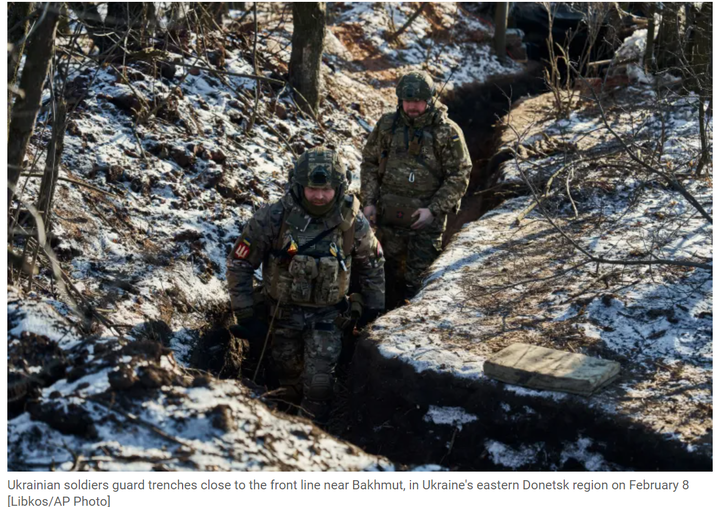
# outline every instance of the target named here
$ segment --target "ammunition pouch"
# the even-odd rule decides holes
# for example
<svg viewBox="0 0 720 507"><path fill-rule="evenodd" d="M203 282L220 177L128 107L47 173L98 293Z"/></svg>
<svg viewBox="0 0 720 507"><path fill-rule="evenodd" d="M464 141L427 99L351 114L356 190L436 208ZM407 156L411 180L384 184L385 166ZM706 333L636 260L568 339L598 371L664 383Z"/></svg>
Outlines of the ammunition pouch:
<svg viewBox="0 0 720 507"><path fill-rule="evenodd" d="M286 289L287 297L282 297L283 303L307 306L329 306L337 304L343 301L349 287L350 279L351 258L344 259L348 271L341 269L338 258L330 256L316 258L308 255L295 255L290 262L285 273L279 262L271 262L270 274L272 281L269 297L276 300L280 299Z"/></svg>
<svg viewBox="0 0 720 507"><path fill-rule="evenodd" d="M412 217L413 213L418 209L423 207L423 202L417 198L405 197L392 194L386 194L380 197L379 206L379 225L386 226L409 229L414 221Z"/></svg>
<svg viewBox="0 0 720 507"><path fill-rule="evenodd" d="M295 303L310 303L312 296L313 281L318 275L318 271L316 262L314 258L306 255L295 255L289 265L288 271L292 279L289 292L289 300Z"/></svg>

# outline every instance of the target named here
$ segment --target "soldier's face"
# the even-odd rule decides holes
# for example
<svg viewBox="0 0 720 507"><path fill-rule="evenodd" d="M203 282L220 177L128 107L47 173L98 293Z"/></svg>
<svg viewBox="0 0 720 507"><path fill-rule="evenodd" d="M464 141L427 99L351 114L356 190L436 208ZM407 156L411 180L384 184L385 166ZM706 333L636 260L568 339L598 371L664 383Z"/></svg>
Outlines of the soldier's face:
<svg viewBox="0 0 720 507"><path fill-rule="evenodd" d="M427 102L423 100L403 100L402 104L404 112L410 117L413 118L419 116L425 112L427 108Z"/></svg>
<svg viewBox="0 0 720 507"><path fill-rule="evenodd" d="M335 196L335 188L318 188L304 187L304 193L305 197L309 202L315 206L323 206L327 204L332 201Z"/></svg>

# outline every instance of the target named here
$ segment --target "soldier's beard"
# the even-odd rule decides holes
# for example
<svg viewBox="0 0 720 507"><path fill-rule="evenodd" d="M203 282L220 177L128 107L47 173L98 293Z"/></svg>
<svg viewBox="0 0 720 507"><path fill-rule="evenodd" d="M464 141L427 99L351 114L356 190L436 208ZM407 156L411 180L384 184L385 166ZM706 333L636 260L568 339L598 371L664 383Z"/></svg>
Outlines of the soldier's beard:
<svg viewBox="0 0 720 507"><path fill-rule="evenodd" d="M325 215L333 209L335 205L336 201L335 197L325 204L319 205L320 204L315 204L310 201L302 194L302 206L307 212L313 216L318 217Z"/></svg>
<svg viewBox="0 0 720 507"><path fill-rule="evenodd" d="M401 112L409 122L410 126L423 124L425 120L434 110L434 105L430 102L424 112L418 114L416 111L413 111L414 114L410 114L403 109L402 105L398 106Z"/></svg>

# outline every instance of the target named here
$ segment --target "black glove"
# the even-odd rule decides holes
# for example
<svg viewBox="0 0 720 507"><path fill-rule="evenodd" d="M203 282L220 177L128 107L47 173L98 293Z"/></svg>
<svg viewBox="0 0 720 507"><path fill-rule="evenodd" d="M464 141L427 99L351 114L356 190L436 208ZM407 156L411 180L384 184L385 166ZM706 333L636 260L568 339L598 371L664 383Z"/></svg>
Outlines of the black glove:
<svg viewBox="0 0 720 507"><path fill-rule="evenodd" d="M364 308L362 296L356 293L349 296L349 303L350 317L352 320L359 321L363 313Z"/></svg>
<svg viewBox="0 0 720 507"><path fill-rule="evenodd" d="M358 320L356 325L358 329L362 329L369 323L373 321L378 317L380 313L380 309L373 309L365 308L362 314Z"/></svg>
<svg viewBox="0 0 720 507"><path fill-rule="evenodd" d="M252 342L264 339L268 331L268 327L264 322L254 319L250 319L240 324L233 325L229 327L230 332L236 337L245 339L252 343Z"/></svg>
<svg viewBox="0 0 720 507"><path fill-rule="evenodd" d="M268 330L267 324L263 321L255 317L252 308L235 311L235 316L236 324L229 326L230 332L236 337L248 340L251 344L260 340L264 340Z"/></svg>

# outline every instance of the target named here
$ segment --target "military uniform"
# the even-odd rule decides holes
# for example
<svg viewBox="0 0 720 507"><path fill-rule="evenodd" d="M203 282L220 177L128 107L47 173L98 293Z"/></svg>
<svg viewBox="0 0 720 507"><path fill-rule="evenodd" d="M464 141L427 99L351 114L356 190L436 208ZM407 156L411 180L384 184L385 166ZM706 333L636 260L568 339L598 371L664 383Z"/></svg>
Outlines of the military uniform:
<svg viewBox="0 0 720 507"><path fill-rule="evenodd" d="M336 324L337 317L347 305L346 298L350 282L351 269L358 270L361 293L366 310L376 312L384 308L384 258L382 249L367 220L359 210L359 201L354 196L344 195L344 186L328 210L312 210L302 197L302 185L296 182L281 200L259 210L247 224L228 257L227 274L232 308L239 321L253 314L253 273L262 264L262 291L265 296L269 316L275 315L269 365L282 386L303 392L303 407L312 412L325 410L333 389L333 372L341 351L342 332ZM306 171L323 166L327 159L313 155L324 150L312 150L309 156L300 157ZM341 178L346 181L343 168Z"/></svg>
<svg viewBox="0 0 720 507"><path fill-rule="evenodd" d="M404 272L404 278L410 297L420 288L423 273L440 253L448 213L457 208L467 188L472 164L462 131L447 115L447 106L429 101L427 111L415 118L409 117L400 105L396 112L383 115L370 135L364 148L361 169L361 187L363 206L373 205L378 207L379 226L377 232L386 254L389 273ZM429 208L435 218L426 228L415 230L410 228L410 215L419 208ZM424 73L412 73L403 77L398 86L399 99L418 91L403 85L403 81L418 75L427 83L429 79Z"/></svg>

